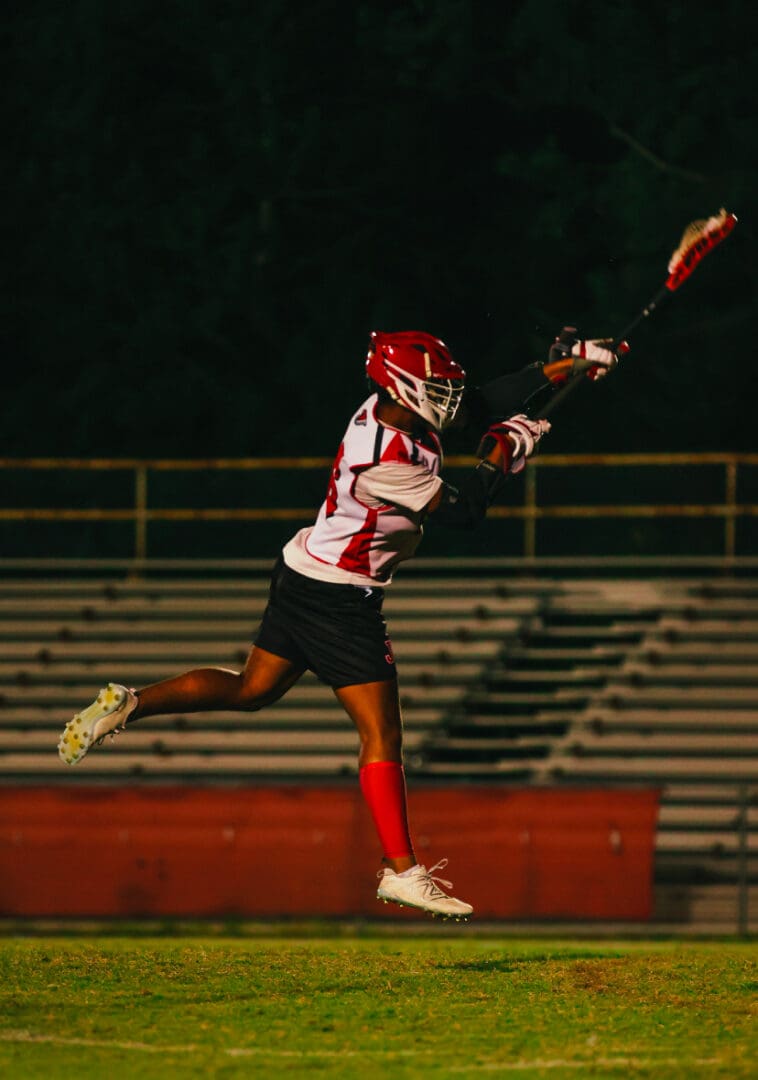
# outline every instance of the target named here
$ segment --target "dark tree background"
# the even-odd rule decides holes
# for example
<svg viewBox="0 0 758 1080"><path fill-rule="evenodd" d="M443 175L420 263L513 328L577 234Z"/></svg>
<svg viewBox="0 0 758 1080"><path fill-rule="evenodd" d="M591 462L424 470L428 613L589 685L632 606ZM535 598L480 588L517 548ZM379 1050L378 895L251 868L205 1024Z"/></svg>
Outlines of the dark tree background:
<svg viewBox="0 0 758 1080"><path fill-rule="evenodd" d="M2 447L3 455L212 455L330 453L364 387L362 367L369 329L423 328L442 336L476 380L544 358L549 341L566 321L597 335L619 329L661 283L684 224L726 206L741 218L735 234L634 339L634 352L624 367L561 414L549 449L757 449L755 413L756 210L758 26L752 5L742 2L518 0L501 4L446 0L353 3L211 0L72 0L64 4L29 0L4 6L5 253L1 327L6 386Z"/></svg>

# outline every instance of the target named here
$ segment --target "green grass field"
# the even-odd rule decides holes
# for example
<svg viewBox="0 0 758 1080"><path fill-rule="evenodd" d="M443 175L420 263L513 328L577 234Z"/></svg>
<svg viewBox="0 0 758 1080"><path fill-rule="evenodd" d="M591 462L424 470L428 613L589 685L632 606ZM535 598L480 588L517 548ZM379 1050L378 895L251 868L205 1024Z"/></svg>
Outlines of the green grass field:
<svg viewBox="0 0 758 1080"><path fill-rule="evenodd" d="M0 1075L10 1078L235 1077L278 1071L293 1076L363 1077L380 1071L392 1077L510 1075L529 1077L758 1077L757 976L754 945L732 942L654 942L522 940L475 935L473 926L457 933L391 936L161 938L113 937L6 938L0 942Z"/></svg>

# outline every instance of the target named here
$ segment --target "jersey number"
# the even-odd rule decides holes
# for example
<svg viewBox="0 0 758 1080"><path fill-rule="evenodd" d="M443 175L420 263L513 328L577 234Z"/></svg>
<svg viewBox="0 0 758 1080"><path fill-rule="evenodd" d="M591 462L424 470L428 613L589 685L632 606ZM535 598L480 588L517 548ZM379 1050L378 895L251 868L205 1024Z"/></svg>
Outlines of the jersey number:
<svg viewBox="0 0 758 1080"><path fill-rule="evenodd" d="M344 443L341 443L333 464L328 486L325 504L325 515L328 519L336 512L338 495L337 488L337 484L341 474L340 467L341 462L344 455Z"/></svg>

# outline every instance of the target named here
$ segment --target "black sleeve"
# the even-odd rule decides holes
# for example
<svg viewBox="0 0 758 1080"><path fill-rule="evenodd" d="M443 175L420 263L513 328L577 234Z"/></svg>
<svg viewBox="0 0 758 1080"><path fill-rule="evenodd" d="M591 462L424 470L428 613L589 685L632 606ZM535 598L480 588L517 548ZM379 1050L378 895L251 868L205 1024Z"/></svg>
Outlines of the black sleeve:
<svg viewBox="0 0 758 1080"><path fill-rule="evenodd" d="M442 485L440 503L430 516L434 522L449 526L470 529L479 524L484 518L504 479L501 469L487 461L482 461L458 488L444 481Z"/></svg>
<svg viewBox="0 0 758 1080"><path fill-rule="evenodd" d="M551 386L549 379L544 375L542 365L538 363L528 366L517 372L502 376L479 387L473 387L465 391L461 407L462 415L461 420L467 431L474 437L479 437L493 423L524 411L527 403L534 395Z"/></svg>

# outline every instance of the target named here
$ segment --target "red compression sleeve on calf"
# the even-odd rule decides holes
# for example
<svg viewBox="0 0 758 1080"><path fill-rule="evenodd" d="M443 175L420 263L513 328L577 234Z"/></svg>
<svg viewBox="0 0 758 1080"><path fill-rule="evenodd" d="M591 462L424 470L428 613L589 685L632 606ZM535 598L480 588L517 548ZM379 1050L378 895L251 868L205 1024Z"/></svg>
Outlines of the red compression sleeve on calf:
<svg viewBox="0 0 758 1080"><path fill-rule="evenodd" d="M360 768L359 773L362 792L371 812L385 857L390 858L399 858L412 855L413 850L408 828L405 777L402 765L393 761L371 762Z"/></svg>

